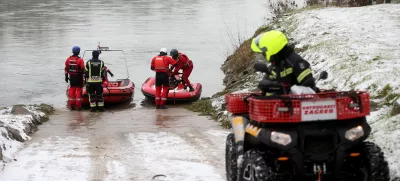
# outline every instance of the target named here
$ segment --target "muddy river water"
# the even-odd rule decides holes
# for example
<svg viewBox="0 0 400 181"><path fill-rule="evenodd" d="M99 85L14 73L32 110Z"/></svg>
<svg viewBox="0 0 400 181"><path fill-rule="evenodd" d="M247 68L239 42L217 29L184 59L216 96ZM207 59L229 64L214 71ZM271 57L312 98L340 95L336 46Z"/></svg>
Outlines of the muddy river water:
<svg viewBox="0 0 400 181"><path fill-rule="evenodd" d="M28 180L32 181L59 180L150 180L156 175L163 174L152 180L185 180L190 181L205 180L209 181L225 179L224 164L224 154L225 140L228 130L222 130L216 123L177 106L172 106L167 110L156 110L151 105L143 106L142 102L144 98L139 88L146 79L154 74L149 68L150 59L156 55L161 47L176 48L186 53L194 62L194 70L190 78L192 82L200 82L203 86L202 97L209 96L223 89L222 82L223 74L219 68L228 53L232 51L232 44L236 44L238 33L242 38L252 35L257 27L263 24L265 16L269 14L265 0L123 0L0 0L0 53L1 57L0 82L2 89L0 96L0 107L16 104L47 103L55 106L57 110L48 123L40 126L39 130L26 145L5 168L0 174L0 181ZM129 77L136 85L135 97L131 105L120 108L111 108L103 113L91 113L87 111L68 111L65 107L66 99L65 92L67 85L64 81L64 61L71 53L72 46L77 45L81 47L81 57L84 50L97 48L99 40L102 46L124 50L127 60L128 74L121 53L102 58L115 75L114 79ZM88 61L90 53L85 55L84 60Z"/></svg>

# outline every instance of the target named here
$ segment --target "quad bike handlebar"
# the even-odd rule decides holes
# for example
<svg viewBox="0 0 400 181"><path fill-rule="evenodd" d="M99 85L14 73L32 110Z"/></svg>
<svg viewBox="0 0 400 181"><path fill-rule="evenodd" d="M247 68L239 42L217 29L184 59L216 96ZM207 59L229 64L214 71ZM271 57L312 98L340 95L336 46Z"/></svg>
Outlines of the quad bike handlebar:
<svg viewBox="0 0 400 181"><path fill-rule="evenodd" d="M259 82L258 88L262 90L264 92L270 92L282 94L288 94L288 93L285 89L282 83L280 83L276 80L271 79L269 75L273 75L272 72L272 67L270 66L265 65L267 64L260 62L258 62L254 64L254 68L257 72L261 72L266 74L263 79ZM319 77L316 81L317 84L319 80L324 80L328 78L328 74L326 71L322 71L319 76ZM317 87L315 87L315 91L318 92L331 92L336 90L332 90L320 89Z"/></svg>

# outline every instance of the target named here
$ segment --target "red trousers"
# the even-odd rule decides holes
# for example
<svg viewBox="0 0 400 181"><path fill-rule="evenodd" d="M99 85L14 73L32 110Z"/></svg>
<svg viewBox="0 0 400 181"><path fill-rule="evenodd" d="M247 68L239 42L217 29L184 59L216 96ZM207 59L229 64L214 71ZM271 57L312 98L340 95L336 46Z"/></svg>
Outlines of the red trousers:
<svg viewBox="0 0 400 181"><path fill-rule="evenodd" d="M69 96L68 96L69 98L68 103L70 107L72 107L81 108L82 106L82 88L80 87L70 87L69 92Z"/></svg>
<svg viewBox="0 0 400 181"><path fill-rule="evenodd" d="M192 66L187 69L183 69L182 76L183 81L184 85L189 86L187 87L192 87L190 82L189 79L188 79L193 69L193 66Z"/></svg>
<svg viewBox="0 0 400 181"><path fill-rule="evenodd" d="M165 85L163 86L156 86L155 100L156 106L163 106L165 103L167 99L167 95L169 90L169 86L165 86Z"/></svg>

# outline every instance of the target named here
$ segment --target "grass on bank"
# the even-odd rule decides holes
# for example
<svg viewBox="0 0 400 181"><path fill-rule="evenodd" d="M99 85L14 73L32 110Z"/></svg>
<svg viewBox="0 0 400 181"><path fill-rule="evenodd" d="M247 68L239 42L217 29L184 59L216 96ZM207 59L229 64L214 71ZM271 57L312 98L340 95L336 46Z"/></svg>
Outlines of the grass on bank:
<svg viewBox="0 0 400 181"><path fill-rule="evenodd" d="M231 128L231 125L228 119L228 116L224 115L222 112L218 112L212 105L212 99L208 99L202 99L192 103L192 104L186 106L185 108L191 111L201 113L198 115L203 116L208 116L213 120L218 120L220 121L220 125L224 128Z"/></svg>

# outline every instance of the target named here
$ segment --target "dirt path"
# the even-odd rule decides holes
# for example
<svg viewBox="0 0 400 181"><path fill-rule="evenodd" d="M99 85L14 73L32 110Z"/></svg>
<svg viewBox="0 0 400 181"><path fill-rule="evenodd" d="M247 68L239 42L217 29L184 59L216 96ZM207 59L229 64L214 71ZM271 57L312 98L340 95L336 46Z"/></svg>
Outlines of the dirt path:
<svg viewBox="0 0 400 181"><path fill-rule="evenodd" d="M40 126L40 130L34 135L32 141L27 142L26 147L16 155L16 161L7 164L4 170L0 174L0 180L11 181L27 180L31 181L62 180L86 181L123 180L147 181L151 180L192 181L220 181L225 180L224 161L224 155L225 137L228 132L220 129L217 123L180 108L171 108L167 110L157 110L150 108L140 108L115 111L110 111L102 113L59 111L51 117L50 122ZM153 179L157 175L162 175Z"/></svg>

